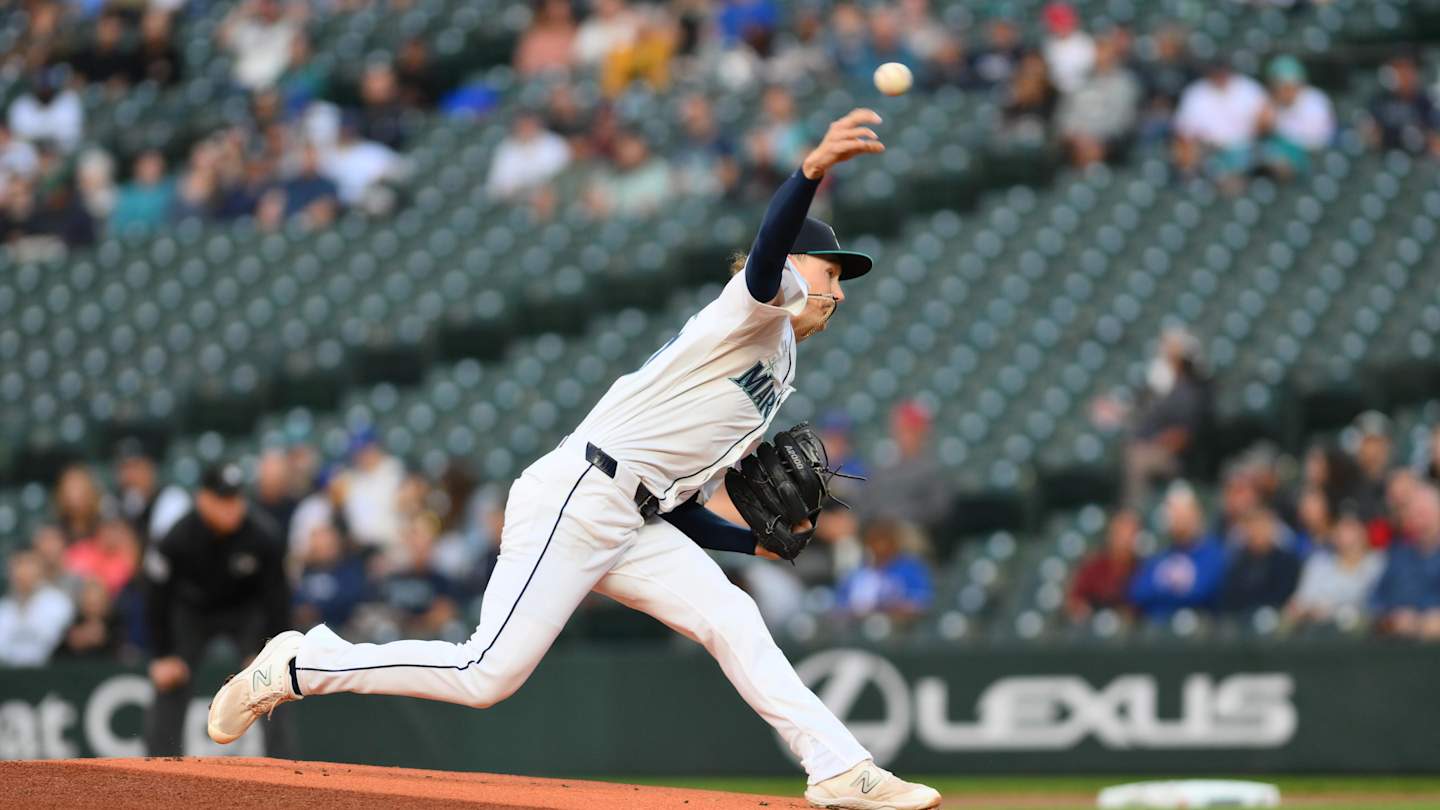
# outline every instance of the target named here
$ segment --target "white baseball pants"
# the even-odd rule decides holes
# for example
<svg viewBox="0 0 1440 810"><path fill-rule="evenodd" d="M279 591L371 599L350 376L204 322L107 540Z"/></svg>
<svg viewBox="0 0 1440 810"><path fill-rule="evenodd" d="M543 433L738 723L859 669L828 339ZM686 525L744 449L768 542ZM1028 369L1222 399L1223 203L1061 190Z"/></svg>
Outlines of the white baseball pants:
<svg viewBox="0 0 1440 810"><path fill-rule="evenodd" d="M380 645L347 643L322 623L305 634L296 661L297 680L305 696L345 692L417 697L486 708L512 695L529 676L582 599L593 590L650 615L706 647L746 702L774 727L802 763L811 785L845 771L871 756L831 711L804 685L773 640L753 600L730 581L710 557L681 532L662 520L642 521L632 500L601 471L589 465L573 438L526 470L512 487L506 509L500 556L484 595L479 626L466 643L409 640Z"/></svg>

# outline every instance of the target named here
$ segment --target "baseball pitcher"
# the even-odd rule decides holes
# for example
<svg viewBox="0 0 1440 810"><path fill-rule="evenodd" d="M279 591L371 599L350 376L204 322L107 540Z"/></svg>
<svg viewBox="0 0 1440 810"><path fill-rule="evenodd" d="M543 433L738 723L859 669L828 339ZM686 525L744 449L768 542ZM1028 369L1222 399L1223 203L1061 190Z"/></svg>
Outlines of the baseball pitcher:
<svg viewBox="0 0 1440 810"><path fill-rule="evenodd" d="M619 378L563 443L526 469L509 493L498 563L486 589L478 628L466 643L409 640L380 645L348 643L322 623L303 634L292 630L273 638L246 668L226 683L212 701L207 729L215 741L228 744L281 703L312 696L345 692L412 696L486 708L513 694L532 672L581 600L593 590L653 616L708 649L748 704L776 729L808 772L807 800L819 807L905 810L938 807L941 796L932 788L903 781L876 765L868 752L798 677L771 637L752 599L731 583L702 547L792 559L810 539L831 476L822 445L805 424L779 433L773 442L761 442L796 378L797 344L823 330L845 296L841 284L870 272L870 257L841 249L831 228L806 214L825 171L842 161L885 149L871 127L882 119L870 109L856 109L833 123L820 143L775 194L746 260L717 296L636 371ZM723 486L748 528L727 521L703 505Z"/></svg>

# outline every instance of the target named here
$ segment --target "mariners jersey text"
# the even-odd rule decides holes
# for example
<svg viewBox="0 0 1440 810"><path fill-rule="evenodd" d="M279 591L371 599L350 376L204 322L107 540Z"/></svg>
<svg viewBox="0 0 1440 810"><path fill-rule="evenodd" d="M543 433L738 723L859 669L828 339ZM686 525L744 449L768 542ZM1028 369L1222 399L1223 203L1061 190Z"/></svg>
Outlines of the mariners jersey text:
<svg viewBox="0 0 1440 810"><path fill-rule="evenodd" d="M789 318L804 308L807 290L797 271L786 269L777 303L757 302L750 296L743 273L732 278L718 297L688 321L685 327L636 371L619 378L572 435L598 447L632 471L660 501L662 512L682 502L754 448L793 389L796 340Z"/></svg>
<svg viewBox="0 0 1440 810"><path fill-rule="evenodd" d="M771 413L781 400L781 393L777 388L773 369L774 361L762 361L756 363L741 376L729 378L744 391L756 408L762 418L768 419Z"/></svg>

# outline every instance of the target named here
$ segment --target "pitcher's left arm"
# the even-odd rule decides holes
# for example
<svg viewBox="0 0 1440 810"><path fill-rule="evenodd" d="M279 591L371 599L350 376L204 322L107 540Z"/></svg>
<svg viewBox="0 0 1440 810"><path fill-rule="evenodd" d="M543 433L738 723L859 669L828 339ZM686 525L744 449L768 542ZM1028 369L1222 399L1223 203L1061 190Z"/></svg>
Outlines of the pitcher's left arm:
<svg viewBox="0 0 1440 810"><path fill-rule="evenodd" d="M755 535L750 529L730 522L693 499L660 516L683 533L698 545L707 549L755 555L757 543Z"/></svg>

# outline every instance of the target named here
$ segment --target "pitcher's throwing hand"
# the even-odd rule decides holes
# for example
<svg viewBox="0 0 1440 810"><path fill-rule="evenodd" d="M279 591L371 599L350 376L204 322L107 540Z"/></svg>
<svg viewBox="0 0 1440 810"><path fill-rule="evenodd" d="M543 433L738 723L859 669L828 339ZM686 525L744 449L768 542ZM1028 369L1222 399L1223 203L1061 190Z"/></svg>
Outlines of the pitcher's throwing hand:
<svg viewBox="0 0 1440 810"><path fill-rule="evenodd" d="M869 108L857 108L831 124L821 142L803 161L802 172L809 180L820 180L829 168L863 154L884 152L885 147L871 126L882 124L882 118Z"/></svg>

